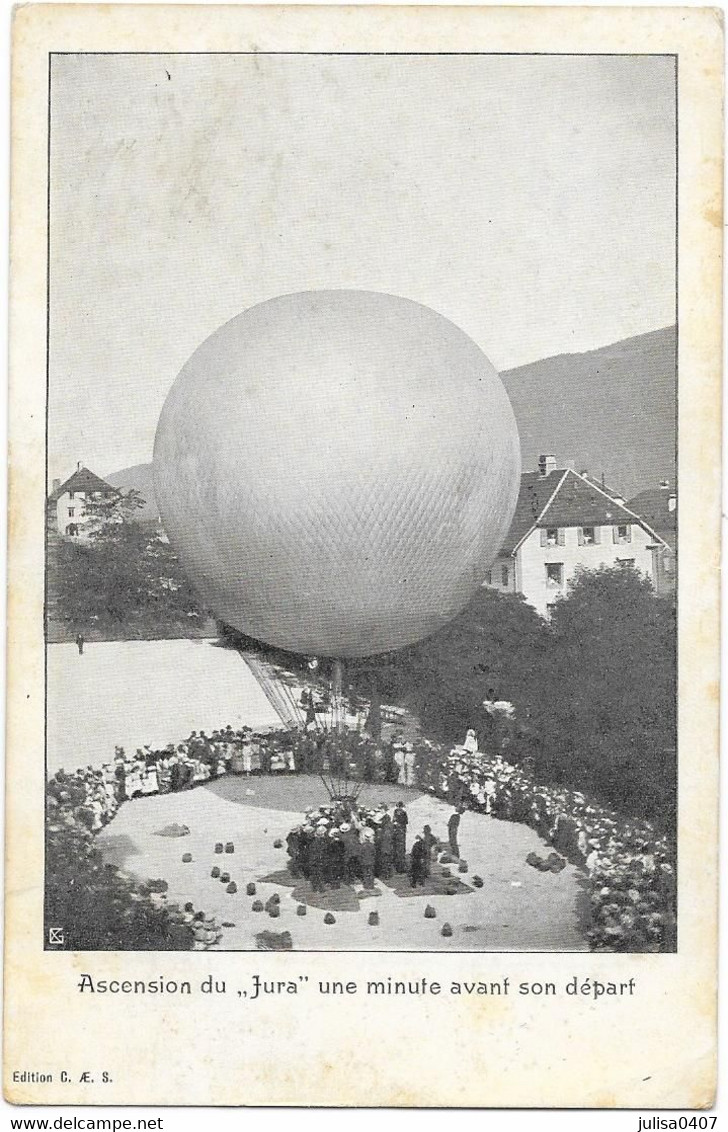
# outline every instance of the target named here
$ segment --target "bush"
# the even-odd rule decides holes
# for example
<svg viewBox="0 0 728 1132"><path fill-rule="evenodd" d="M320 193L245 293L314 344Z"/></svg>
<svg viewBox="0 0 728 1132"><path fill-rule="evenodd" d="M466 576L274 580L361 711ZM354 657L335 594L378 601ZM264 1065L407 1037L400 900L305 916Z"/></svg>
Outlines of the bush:
<svg viewBox="0 0 728 1132"><path fill-rule="evenodd" d="M91 833L76 826L50 822L48 827L46 845L46 922L63 927L66 949L75 951L172 950L190 950L194 941L193 927L183 918L188 915L175 906L151 900L151 892L158 891L158 884L142 886L110 865L105 865Z"/></svg>

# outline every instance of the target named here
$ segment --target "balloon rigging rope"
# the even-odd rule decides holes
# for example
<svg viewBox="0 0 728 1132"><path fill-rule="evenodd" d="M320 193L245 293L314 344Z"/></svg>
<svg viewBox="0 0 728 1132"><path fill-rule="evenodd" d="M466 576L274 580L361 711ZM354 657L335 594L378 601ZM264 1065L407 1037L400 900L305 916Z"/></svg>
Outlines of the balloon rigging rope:
<svg viewBox="0 0 728 1132"><path fill-rule="evenodd" d="M292 721L285 697L281 695L280 686L270 676L260 659L253 652L242 652L243 657L263 691L269 702L283 722L290 724L295 721L295 715Z"/></svg>
<svg viewBox="0 0 728 1132"><path fill-rule="evenodd" d="M292 721L299 726L303 721L303 716L299 705L291 687L283 680L280 680L280 685L284 693L290 704L292 711Z"/></svg>

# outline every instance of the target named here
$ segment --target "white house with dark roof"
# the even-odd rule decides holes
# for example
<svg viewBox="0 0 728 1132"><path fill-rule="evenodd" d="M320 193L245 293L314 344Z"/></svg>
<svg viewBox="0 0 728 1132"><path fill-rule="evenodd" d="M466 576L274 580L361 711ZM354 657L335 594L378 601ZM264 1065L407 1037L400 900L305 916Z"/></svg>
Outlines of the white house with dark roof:
<svg viewBox="0 0 728 1132"><path fill-rule="evenodd" d="M483 584L500 591L519 593L544 616L558 597L566 593L568 584L579 568L593 569L621 564L634 567L651 578L654 584L660 580L660 565L667 542L619 497L589 477L570 468L557 469L555 456L540 456L538 471L523 474L514 518L503 546Z"/></svg>
<svg viewBox="0 0 728 1132"><path fill-rule="evenodd" d="M656 555L656 566L653 578L653 583L658 593L665 594L674 593L676 586L677 520L677 496L674 486L667 480L663 480L658 487L651 488L641 492L627 503L629 509L640 515L657 534L664 545Z"/></svg>
<svg viewBox="0 0 728 1132"><path fill-rule="evenodd" d="M63 483L58 480L53 480L53 489L48 499L48 530L65 538L83 540L86 536L84 529L84 512L87 499L120 494L115 488L79 463L74 473Z"/></svg>

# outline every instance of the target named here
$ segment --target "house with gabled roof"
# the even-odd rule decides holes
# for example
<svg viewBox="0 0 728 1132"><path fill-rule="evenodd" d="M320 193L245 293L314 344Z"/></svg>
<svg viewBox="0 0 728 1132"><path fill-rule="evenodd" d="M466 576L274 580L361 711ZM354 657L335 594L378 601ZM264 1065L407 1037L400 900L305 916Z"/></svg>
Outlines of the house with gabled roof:
<svg viewBox="0 0 728 1132"><path fill-rule="evenodd" d="M673 594L676 587L677 520L677 495L674 487L669 480L663 480L658 486L644 490L627 503L629 509L640 515L658 535L664 546L657 557L656 570L653 580L657 593Z"/></svg>
<svg viewBox="0 0 728 1132"><path fill-rule="evenodd" d="M53 481L53 489L47 501L47 526L50 534L57 534L64 538L78 539L82 540L86 537L84 529L84 513L87 500L91 498L100 498L119 495L118 490L79 463L74 473L63 483L57 479Z"/></svg>
<svg viewBox="0 0 728 1132"><path fill-rule="evenodd" d="M620 565L633 567L648 575L659 592L660 566L667 543L642 517L626 506L622 497L600 485L585 473L579 473L568 467L556 468L555 456L540 456L538 471L524 473L512 524L497 559L485 579L485 585L503 592L521 593L542 615L548 615L550 606L567 591L568 584L578 570Z"/></svg>

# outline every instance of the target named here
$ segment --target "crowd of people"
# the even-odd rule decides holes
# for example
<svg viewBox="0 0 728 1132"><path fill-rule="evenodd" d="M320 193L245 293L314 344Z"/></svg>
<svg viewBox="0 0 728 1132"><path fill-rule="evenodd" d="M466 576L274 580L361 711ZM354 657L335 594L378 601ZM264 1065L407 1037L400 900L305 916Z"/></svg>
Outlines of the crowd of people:
<svg viewBox="0 0 728 1132"><path fill-rule="evenodd" d="M47 881L46 886L46 911L51 923L64 923L64 946L72 950L206 950L216 944L222 936L222 925L213 917L187 903L183 906L167 899L167 882L161 879L140 883L103 859L93 833L112 818L119 805L116 782L104 779L103 772L88 769L71 774L60 771L48 782L46 834Z"/></svg>
<svg viewBox="0 0 728 1132"><path fill-rule="evenodd" d="M589 943L594 950L652 951L674 950L676 933L676 871L674 842L646 821L621 816L583 793L537 782L528 761L511 763L501 755L481 752L474 732L469 732L462 746L449 750L428 740L376 742L365 733L286 730L263 732L226 727L210 733L194 732L183 741L158 750L147 746L130 755L117 747L114 760L101 767L58 772L48 782L48 800L51 810L94 834L112 818L121 802L146 795L186 790L223 775L312 773L354 780L415 785L447 800L456 812L468 809L500 819L526 823L560 854L584 871L590 904ZM428 872L434 838L426 826L407 851L407 816L403 805L390 814L386 807L371 811L344 800L307 813L303 823L287 835L290 866L294 874L306 877L317 891L358 880L370 888L375 879L409 871L412 885L422 884Z"/></svg>
<svg viewBox="0 0 728 1132"><path fill-rule="evenodd" d="M587 937L593 950L642 951L674 950L676 935L676 867L674 842L645 820L625 818L583 793L537 782L528 763L517 765L498 755L488 755L463 746L443 755L421 754L417 767L418 783L456 807L463 807L501 819L527 824L560 854L585 872L590 906Z"/></svg>
<svg viewBox="0 0 728 1132"><path fill-rule="evenodd" d="M289 749L293 767L302 773L331 775L370 783L379 782L404 785L415 785L415 771L416 753L414 743L393 737L386 741L376 740L365 731L343 730L338 732L322 727L288 732L284 741Z"/></svg>
<svg viewBox="0 0 728 1132"><path fill-rule="evenodd" d="M209 733L194 731L180 743L170 743L162 749L148 745L130 754L117 746L113 761L96 768L91 766L68 773L62 770L50 781L49 792L56 797L61 789L74 795L81 820L95 832L107 822L121 801L144 796L185 790L226 774L259 775L300 773L319 774L358 781L415 784L416 751L413 743L396 740L377 745L370 736L355 732L303 732L296 729L256 732L246 727L236 730L229 726Z"/></svg>
<svg viewBox="0 0 728 1132"><path fill-rule="evenodd" d="M395 874L409 873L411 887L423 884L428 875L436 839L428 825L416 835L409 856L407 850L407 830L409 819L404 803L399 801L391 812L388 805L383 803L375 808L364 808L351 798L331 799L331 804L307 809L304 822L293 828L286 837L291 876L307 878L315 892L340 888L342 884L362 883L365 889L374 888L375 876L387 881Z"/></svg>

